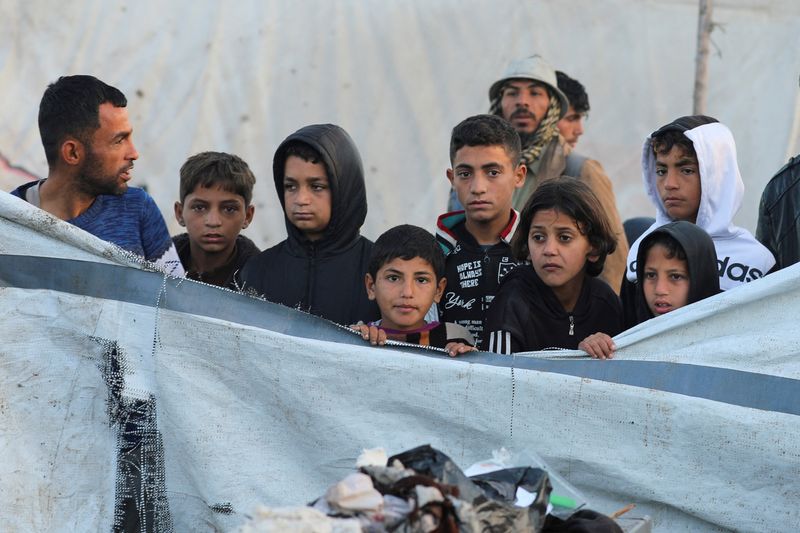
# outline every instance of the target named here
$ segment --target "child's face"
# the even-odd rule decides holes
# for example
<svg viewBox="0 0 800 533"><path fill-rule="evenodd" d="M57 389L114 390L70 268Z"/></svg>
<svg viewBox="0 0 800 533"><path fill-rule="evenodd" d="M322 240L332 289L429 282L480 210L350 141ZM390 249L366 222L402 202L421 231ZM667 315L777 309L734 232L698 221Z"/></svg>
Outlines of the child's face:
<svg viewBox="0 0 800 533"><path fill-rule="evenodd" d="M655 244L648 250L644 270L643 289L646 302L653 315L658 316L684 306L688 303L690 280L686 262L676 257L668 258L668 251L663 245Z"/></svg>
<svg viewBox="0 0 800 533"><path fill-rule="evenodd" d="M500 218L507 220L510 214L513 191L523 185L527 167L513 163L503 145L490 145L488 146L464 146L456 152L452 169L448 169L447 176L456 192L459 200L465 209L467 218L477 223L489 223Z"/></svg>
<svg viewBox="0 0 800 533"><path fill-rule="evenodd" d="M674 220L682 220L695 223L701 199L701 186L699 169L696 158L687 155L681 146L674 145L667 153L656 153L656 183L659 195L668 214Z"/></svg>
<svg viewBox="0 0 800 533"><path fill-rule="evenodd" d="M284 184L284 199L285 213L290 222L304 233L309 240L317 240L321 238L331 219L332 207L332 196L329 182L324 164L320 163L311 163L295 156L289 156L285 161Z"/></svg>
<svg viewBox="0 0 800 533"><path fill-rule="evenodd" d="M413 330L425 325L424 317L434 302L439 302L446 284L446 279L436 280L436 276L430 263L419 257L408 260L396 258L384 264L377 272L374 281L370 273L366 274L365 282L369 299L376 300L381 312L381 325L386 328L401 330Z"/></svg>
<svg viewBox="0 0 800 533"><path fill-rule="evenodd" d="M243 196L224 190L220 185L210 187L198 187L184 198L183 203L175 202L174 209L176 218L180 224L185 226L189 236L191 249L195 251L201 250L207 254L229 254L233 249L240 231L248 226L252 219L255 206L246 206Z"/></svg>
<svg viewBox="0 0 800 533"><path fill-rule="evenodd" d="M593 254L592 246L586 236L582 234L576 222L573 218L554 209L537 211L533 217L528 237L528 247L532 264L537 274L548 287L555 290L580 288L584 274L584 268L587 260L594 262L597 258Z"/></svg>

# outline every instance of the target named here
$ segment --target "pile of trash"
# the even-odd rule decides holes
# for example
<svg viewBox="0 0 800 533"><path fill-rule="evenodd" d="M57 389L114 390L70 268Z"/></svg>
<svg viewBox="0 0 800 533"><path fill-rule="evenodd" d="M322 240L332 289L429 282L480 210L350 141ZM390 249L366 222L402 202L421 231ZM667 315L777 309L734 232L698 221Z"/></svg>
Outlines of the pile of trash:
<svg viewBox="0 0 800 533"><path fill-rule="evenodd" d="M275 508L259 507L249 521L239 529L240 533L302 532L307 533L377 533L389 532L406 533L468 533L509 531L543 533L573 532L622 533L621 529L612 519L589 510L576 511L582 504L569 497L552 495L550 476L546 470L529 466L502 468L502 461L494 460L474 465L464 472L445 454L425 444L389 458L382 449L367 450L357 459L356 467L360 470L328 488L325 494L307 507L295 508Z"/></svg>

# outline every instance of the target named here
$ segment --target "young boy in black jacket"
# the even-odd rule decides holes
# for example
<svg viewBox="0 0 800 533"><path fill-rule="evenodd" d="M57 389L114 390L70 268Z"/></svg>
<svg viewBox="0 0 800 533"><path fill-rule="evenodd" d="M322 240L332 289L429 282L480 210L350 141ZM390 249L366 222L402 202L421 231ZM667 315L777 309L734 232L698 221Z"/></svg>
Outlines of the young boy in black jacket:
<svg viewBox="0 0 800 533"><path fill-rule="evenodd" d="M306 311L340 324L351 324L361 320L374 320L380 317L377 306L368 299L362 286L373 244L359 233L367 212L366 192L361 158L351 137L339 125L307 125L285 139L276 151L273 161L273 172L276 190L286 217L287 239L251 259L243 268L239 279L243 290L261 295L267 300Z"/></svg>
<svg viewBox="0 0 800 533"><path fill-rule="evenodd" d="M235 155L219 152L202 152L189 157L180 170L180 200L174 203L174 212L176 219L188 231L172 238L187 277L210 284L235 289L234 277L249 258L260 252L251 240L239 233L251 223L254 213L254 207L251 203L255 178L247 163Z"/></svg>
<svg viewBox="0 0 800 533"><path fill-rule="evenodd" d="M453 129L450 146L450 157L452 168L447 170L447 176L465 210L447 213L440 216L437 223L437 239L446 255L446 271L447 287L439 305L440 321L456 323L465 327L473 336L477 346L482 342L486 314L502 278L517 265L509 245L518 224L518 213L512 209L512 194L524 183L527 169L520 161L521 146L518 133L506 120L494 115L477 115L464 120Z"/></svg>

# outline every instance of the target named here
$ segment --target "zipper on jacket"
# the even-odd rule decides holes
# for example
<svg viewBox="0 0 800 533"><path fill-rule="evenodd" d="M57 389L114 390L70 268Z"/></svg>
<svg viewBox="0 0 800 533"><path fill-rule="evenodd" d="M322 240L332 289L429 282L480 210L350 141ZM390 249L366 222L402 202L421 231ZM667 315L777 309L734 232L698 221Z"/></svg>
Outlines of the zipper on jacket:
<svg viewBox="0 0 800 533"><path fill-rule="evenodd" d="M569 334L570 336L574 336L574 318L572 314L570 314L569 317L570 324L569 329Z"/></svg>
<svg viewBox="0 0 800 533"><path fill-rule="evenodd" d="M482 262L482 283L483 291L485 291L488 286L488 282L490 274L489 270L489 266L491 259L487 250L484 250L484 256ZM485 314L489 306L484 292L484 296L481 297L481 308L483 313L482 320L484 324L486 320L486 316Z"/></svg>
<svg viewBox="0 0 800 533"><path fill-rule="evenodd" d="M316 249L315 245L312 241L309 245L309 263L306 288L305 301L305 307L304 311L311 312L312 306L312 300L314 296L313 286L315 274L315 261Z"/></svg>

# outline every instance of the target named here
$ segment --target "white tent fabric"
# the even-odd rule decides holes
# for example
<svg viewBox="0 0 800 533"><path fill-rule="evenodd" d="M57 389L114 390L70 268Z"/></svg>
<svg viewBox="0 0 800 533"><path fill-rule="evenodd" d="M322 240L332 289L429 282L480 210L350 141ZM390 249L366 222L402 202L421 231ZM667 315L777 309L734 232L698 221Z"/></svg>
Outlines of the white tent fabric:
<svg viewBox="0 0 800 533"><path fill-rule="evenodd" d="M350 470L362 447L385 446L392 454L428 442L465 467L504 446L518 452L536 451L588 496L594 507L608 513L632 501L653 518L659 531L785 531L800 522L800 358L797 349L800 267L794 267L646 323L617 337L618 360L592 362L576 352L541 352L508 357L478 353L455 361L431 350L369 347L349 332L314 317L226 290L143 270L123 253L7 194L0 194L0 321L3 337L0 343L0 498L4 503L0 524L2 531L86 531L111 529L124 494L124 458L118 451L131 409L145 404L143 489L157 531L213 531L234 529L257 504L302 506Z"/></svg>
<svg viewBox="0 0 800 533"><path fill-rule="evenodd" d="M92 73L126 92L139 153L133 184L148 186L174 232L180 231L171 214L178 192L178 169L189 155L204 150L234 151L250 163L257 176L255 221L246 232L261 246L273 245L285 236L283 219L272 182L271 156L282 139L306 123L335 122L347 129L361 150L368 182L369 215L363 231L371 239L400 222L431 228L446 204L449 132L462 118L488 110L488 89L510 60L536 53L586 84L593 110L579 151L601 161L613 181L622 218L654 214L641 186L639 163L641 142L653 129L691 111L698 6L696 1L561 0L430 0L326 2L322 0L237 2L96 2L77 0L62 10L45 1L0 0L0 156L0 189L7 191L34 175L45 176L47 169L36 125L39 100L46 85L62 74ZM715 0L713 44L709 65L708 112L733 130L748 195L736 223L753 231L760 192L770 176L800 149L800 54L800 4L794 0Z"/></svg>

